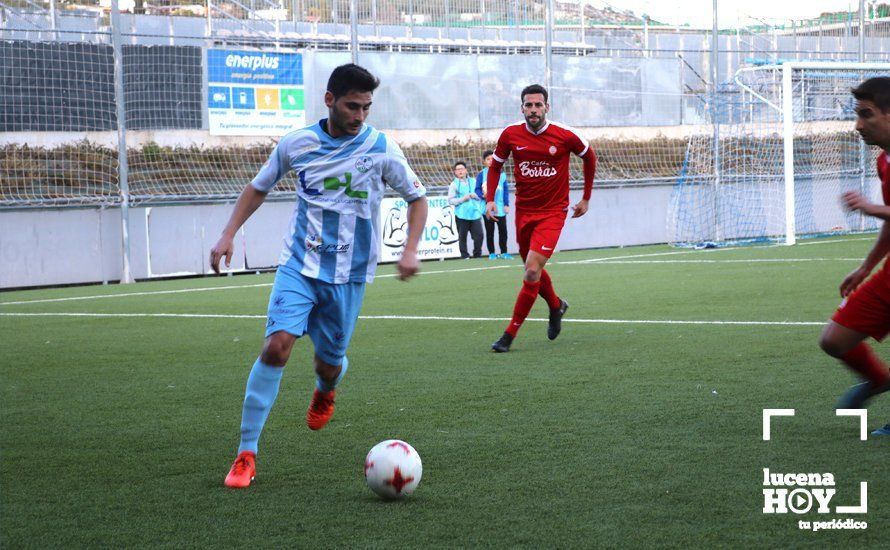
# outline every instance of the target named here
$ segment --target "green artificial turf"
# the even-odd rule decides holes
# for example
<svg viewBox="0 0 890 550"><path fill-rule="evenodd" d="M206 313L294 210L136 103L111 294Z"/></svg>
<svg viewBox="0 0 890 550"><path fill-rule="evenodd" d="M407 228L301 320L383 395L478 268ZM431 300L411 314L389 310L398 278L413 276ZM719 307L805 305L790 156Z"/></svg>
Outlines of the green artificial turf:
<svg viewBox="0 0 890 550"><path fill-rule="evenodd" d="M230 491L221 484L236 453L245 380L261 346L271 274L0 293L0 543L4 547L507 547L877 547L886 541L890 490L886 474L890 437L859 440L858 419L834 416L833 404L855 378L816 346L822 323L838 304L837 285L869 250L874 234L787 246L695 251L656 247L559 252L548 267L558 293L571 303L560 338L546 340L546 307L540 299L509 354L493 354L489 346L505 328L521 278L520 262L478 260L424 263L424 274L406 284L393 278L394 266L381 266L378 280L367 288L364 309L349 350L350 372L339 389L335 419L318 433L303 423L314 380L309 339L298 341L260 443L257 479L248 490ZM362 460L373 444L390 437L408 440L423 457L423 478L415 494L403 502L382 502L364 486ZM763 468L782 473L832 472L838 482L830 514L763 514ZM868 521L867 530L801 531L797 522L837 519ZM763 408L795 408L797 416L773 419L772 441L762 441ZM870 430L890 421L890 398L884 396L868 409ZM868 481L868 514L835 514L834 506L859 504L859 481ZM112 298L58 299L131 294Z"/></svg>

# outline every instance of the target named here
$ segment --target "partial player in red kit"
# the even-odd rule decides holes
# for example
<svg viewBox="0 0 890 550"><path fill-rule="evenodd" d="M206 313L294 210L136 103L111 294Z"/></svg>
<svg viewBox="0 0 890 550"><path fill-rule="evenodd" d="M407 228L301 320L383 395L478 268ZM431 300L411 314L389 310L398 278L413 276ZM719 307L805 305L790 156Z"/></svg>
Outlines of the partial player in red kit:
<svg viewBox="0 0 890 550"><path fill-rule="evenodd" d="M521 109L525 120L504 129L499 138L487 179L487 217L492 218L496 213L494 195L504 163L511 153L514 157L516 235L525 269L522 287L516 300L512 318L505 332L491 347L495 352L507 352L539 294L547 302L550 312L547 334L549 339L554 340L561 332L561 320L569 304L555 292L551 279L544 267L557 245L569 206L569 168L570 154L574 153L583 160L584 187L582 200L572 207L572 218L583 216L587 212L596 166L596 157L586 141L571 128L545 119L549 111L548 92L544 87L536 84L525 87L521 93Z"/></svg>
<svg viewBox="0 0 890 550"><path fill-rule="evenodd" d="M890 332L890 267L886 263L869 279L869 274L890 252L890 191L890 160L887 155L890 150L890 77L876 77L865 81L851 92L856 100L856 130L866 144L879 146L882 150L877 161L877 170L882 183L883 204L874 204L857 192L847 192L841 197L847 208L884 220L876 242L862 264L841 282L840 291L843 301L823 330L819 345L826 353L838 359L860 375L866 381L853 387L838 401L837 408L863 408L869 399L890 389L890 370L864 341L868 336L881 342ZM890 435L890 423L872 433L876 435Z"/></svg>

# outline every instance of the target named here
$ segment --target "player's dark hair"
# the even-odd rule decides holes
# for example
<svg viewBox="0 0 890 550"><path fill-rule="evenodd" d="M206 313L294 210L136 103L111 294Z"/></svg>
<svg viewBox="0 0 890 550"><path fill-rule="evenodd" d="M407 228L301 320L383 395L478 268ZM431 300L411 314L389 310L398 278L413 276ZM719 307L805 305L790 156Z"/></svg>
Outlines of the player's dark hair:
<svg viewBox="0 0 890 550"><path fill-rule="evenodd" d="M857 87L850 91L857 100L871 101L884 113L890 112L890 77L873 77L863 82Z"/></svg>
<svg viewBox="0 0 890 550"><path fill-rule="evenodd" d="M459 161L455 162L452 169L454 170L455 169L459 166L464 166L464 168L467 168L467 166L465 162L463 161Z"/></svg>
<svg viewBox="0 0 890 550"><path fill-rule="evenodd" d="M482 154L482 159L484 160L488 157L493 155L495 153L491 150L485 150Z"/></svg>
<svg viewBox="0 0 890 550"><path fill-rule="evenodd" d="M524 88L521 93L521 101L524 102L525 95L534 94L542 94L544 97L544 102L547 103L549 95L546 89L542 86L538 84L532 84Z"/></svg>
<svg viewBox="0 0 890 550"><path fill-rule="evenodd" d="M366 92L373 92L379 86L380 82L374 75L364 68L358 65L350 63L336 67L330 76L327 85L327 91L331 92L335 99L343 96L352 91L363 93Z"/></svg>

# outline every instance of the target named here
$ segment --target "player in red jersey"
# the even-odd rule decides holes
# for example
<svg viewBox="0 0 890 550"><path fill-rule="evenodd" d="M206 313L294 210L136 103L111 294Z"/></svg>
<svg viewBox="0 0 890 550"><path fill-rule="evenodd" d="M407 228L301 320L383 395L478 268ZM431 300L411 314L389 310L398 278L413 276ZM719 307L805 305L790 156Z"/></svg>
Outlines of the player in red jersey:
<svg viewBox="0 0 890 550"><path fill-rule="evenodd" d="M549 273L543 268L556 247L569 208L569 164L571 152L583 159L584 188L582 200L572 207L572 218L583 216L588 210L596 164L596 156L588 143L571 128L545 119L550 109L547 89L534 83L521 91L521 109L525 120L504 129L499 137L487 178L486 213L491 219L496 214L495 193L503 165L510 154L514 154L515 203L516 235L525 269L523 284L515 303L512 319L503 335L491 346L495 352L507 352L521 326L539 295L545 299L550 310L547 337L552 340L559 335L563 316L569 304L556 294Z"/></svg>
<svg viewBox="0 0 890 550"><path fill-rule="evenodd" d="M866 144L879 146L882 150L877 161L877 170L882 183L882 196L884 204L874 204L857 192L847 192L841 197L847 208L884 220L876 242L861 265L842 281L839 292L844 299L822 332L820 346L826 353L838 359L861 376L866 382L853 386L840 400L836 408L862 408L871 397L890 389L890 370L864 341L868 336L881 342L890 332L890 267L886 263L869 279L869 274L890 252L890 206L890 103L890 77L876 77L865 81L851 92L856 100L856 130ZM872 433L876 435L890 435L890 424Z"/></svg>

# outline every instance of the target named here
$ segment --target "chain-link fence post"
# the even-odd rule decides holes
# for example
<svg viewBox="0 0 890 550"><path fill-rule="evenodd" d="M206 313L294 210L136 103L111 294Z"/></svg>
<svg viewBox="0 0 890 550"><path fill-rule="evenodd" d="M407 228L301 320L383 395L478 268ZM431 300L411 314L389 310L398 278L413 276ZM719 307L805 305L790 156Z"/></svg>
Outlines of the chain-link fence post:
<svg viewBox="0 0 890 550"><path fill-rule="evenodd" d="M121 216L122 271L121 276L121 283L130 283L134 282L131 269L130 254L129 223L129 198L127 147L124 89L123 73L124 69L123 64L121 28L119 0L112 0L111 25L114 62L114 91L116 111L118 142L118 170Z"/></svg>
<svg viewBox="0 0 890 550"><path fill-rule="evenodd" d="M350 46L352 63L358 64L358 53L359 47L358 26L357 0L349 0L350 36Z"/></svg>
<svg viewBox="0 0 890 550"><path fill-rule="evenodd" d="M547 0L545 7L545 45L544 49L545 63L545 86L549 91L552 85L552 56L553 34L552 28L553 26L553 20L554 0Z"/></svg>

